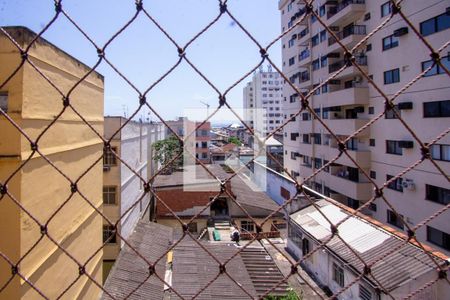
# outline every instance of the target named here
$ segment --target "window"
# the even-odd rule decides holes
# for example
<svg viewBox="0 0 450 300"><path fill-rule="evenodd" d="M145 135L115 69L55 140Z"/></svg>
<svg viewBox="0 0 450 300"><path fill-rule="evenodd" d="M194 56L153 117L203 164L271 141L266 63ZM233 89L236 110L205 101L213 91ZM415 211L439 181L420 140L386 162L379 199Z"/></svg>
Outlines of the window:
<svg viewBox="0 0 450 300"><path fill-rule="evenodd" d="M325 15L326 11L325 5L322 5L319 9L319 16L321 17Z"/></svg>
<svg viewBox="0 0 450 300"><path fill-rule="evenodd" d="M191 233L197 233L197 224L196 222L192 222L188 224L188 231Z"/></svg>
<svg viewBox="0 0 450 300"><path fill-rule="evenodd" d="M374 107L369 107L368 109L368 113L369 115L373 115L374 113Z"/></svg>
<svg viewBox="0 0 450 300"><path fill-rule="evenodd" d="M403 188L402 183L403 182L402 178L396 178L396 179L388 184L387 187L388 188L396 191L403 192ZM388 181L395 176L390 175L386 175L386 181Z"/></svg>
<svg viewBox="0 0 450 300"><path fill-rule="evenodd" d="M430 146L431 157L436 160L449 161L450 161L450 145L436 144Z"/></svg>
<svg viewBox="0 0 450 300"><path fill-rule="evenodd" d="M0 109L7 113L8 110L8 93L6 92L0 92Z"/></svg>
<svg viewBox="0 0 450 300"><path fill-rule="evenodd" d="M376 143L375 144L375 139L369 139L369 146L374 147L375 147Z"/></svg>
<svg viewBox="0 0 450 300"><path fill-rule="evenodd" d="M299 249L302 248L302 236L303 236L302 232L296 223L295 223L291 220L289 220L288 225L288 236L289 238Z"/></svg>
<svg viewBox="0 0 450 300"><path fill-rule="evenodd" d="M202 148L207 148L208 146L207 147L207 142L202 142L201 145Z"/></svg>
<svg viewBox="0 0 450 300"><path fill-rule="evenodd" d="M320 145L321 143L321 134L319 133L314 133L313 135L312 133L313 139L313 143L316 144Z"/></svg>
<svg viewBox="0 0 450 300"><path fill-rule="evenodd" d="M359 298L362 300L371 300L372 298L372 294L370 290L364 286L363 285L359 285Z"/></svg>
<svg viewBox="0 0 450 300"><path fill-rule="evenodd" d="M327 56L322 56L324 57L321 57L320 61L321 65L321 69L322 68L327 66Z"/></svg>
<svg viewBox="0 0 450 300"><path fill-rule="evenodd" d="M450 234L441 231L437 229L430 226L427 226L427 241L438 246L443 248L447 250L450 250Z"/></svg>
<svg viewBox="0 0 450 300"><path fill-rule="evenodd" d="M389 1L385 2L385 3L381 5L381 17L387 16L388 15L392 12L392 8L391 3L392 2Z"/></svg>
<svg viewBox="0 0 450 300"><path fill-rule="evenodd" d="M359 205L359 201L351 198L349 197L347 197L347 206L353 209L358 209Z"/></svg>
<svg viewBox="0 0 450 300"><path fill-rule="evenodd" d="M312 46L313 47L319 44L319 35L317 34L311 38Z"/></svg>
<svg viewBox="0 0 450 300"><path fill-rule="evenodd" d="M327 35L326 32L327 34L326 30L324 30L320 32L320 42L322 42L326 40Z"/></svg>
<svg viewBox="0 0 450 300"><path fill-rule="evenodd" d="M103 225L103 243L107 242L108 240L108 243L116 243L116 234L114 226L110 225Z"/></svg>
<svg viewBox="0 0 450 300"><path fill-rule="evenodd" d="M206 153L202 153L202 159L207 159L208 158L208 154Z"/></svg>
<svg viewBox="0 0 450 300"><path fill-rule="evenodd" d="M289 12L292 10L293 4L294 3L290 3L289 5L288 3L287 10Z"/></svg>
<svg viewBox="0 0 450 300"><path fill-rule="evenodd" d="M104 148L104 152L103 161L104 166L114 166L117 164L116 157L114 154L114 153L118 154L117 151L117 147L111 147L111 149L107 148Z"/></svg>
<svg viewBox="0 0 450 300"><path fill-rule="evenodd" d="M402 148L400 148L399 143L398 141L386 140L386 153L390 154L401 155L402 155Z"/></svg>
<svg viewBox="0 0 450 300"><path fill-rule="evenodd" d="M291 198L289 190L288 190L285 188L281 186L280 189L280 194L284 199L289 200Z"/></svg>
<svg viewBox="0 0 450 300"><path fill-rule="evenodd" d="M254 232L254 223L251 221L247 221L243 220L242 222L241 220L241 228L243 231Z"/></svg>
<svg viewBox="0 0 450 300"><path fill-rule="evenodd" d="M302 139L303 143L306 144L310 144L311 142L310 143L310 138L309 134L303 134Z"/></svg>
<svg viewBox="0 0 450 300"><path fill-rule="evenodd" d="M450 100L443 100L445 101L424 102L423 104L424 114L424 118L441 117L450 117Z"/></svg>
<svg viewBox="0 0 450 300"><path fill-rule="evenodd" d="M333 279L339 286L344 287L344 271L342 267L333 262L332 269L333 267Z"/></svg>
<svg viewBox="0 0 450 300"><path fill-rule="evenodd" d="M309 240L307 238L303 238L302 243L302 253L303 255L307 255L310 251L310 249Z"/></svg>
<svg viewBox="0 0 450 300"><path fill-rule="evenodd" d="M364 21L370 20L371 16L370 12L368 13L366 13L364 17Z"/></svg>
<svg viewBox="0 0 450 300"><path fill-rule="evenodd" d="M423 36L425 36L438 32L442 31L446 29L450 28L450 16L446 13L440 15L420 23L420 31Z"/></svg>
<svg viewBox="0 0 450 300"><path fill-rule="evenodd" d="M292 56L289 60L289 66L292 66L295 62L295 55L293 58Z"/></svg>
<svg viewBox="0 0 450 300"><path fill-rule="evenodd" d="M320 67L320 63L319 59L317 59L312 62L312 67L313 71L316 70L318 70Z"/></svg>
<svg viewBox="0 0 450 300"><path fill-rule="evenodd" d="M422 72L432 66L432 68L422 76L427 77L435 75L444 74L445 72L443 68L440 65L436 64L433 66L433 61L431 60L427 60L429 61L422 62ZM450 56L446 56L441 58L441 62L448 70L450 67Z"/></svg>
<svg viewBox="0 0 450 300"><path fill-rule="evenodd" d="M395 112L399 115L401 116L401 112L398 108L398 105L394 105L393 109L390 109L385 112L385 119L398 119L396 114L395 113Z"/></svg>
<svg viewBox="0 0 450 300"><path fill-rule="evenodd" d="M387 222L392 225L403 230L404 226L403 225L403 220L402 222L403 216L401 215L396 215L393 211L389 210L387 210Z"/></svg>
<svg viewBox="0 0 450 300"><path fill-rule="evenodd" d="M115 186L104 186L103 189L103 203L106 204L112 205L116 204L116 197L117 187Z"/></svg>
<svg viewBox="0 0 450 300"><path fill-rule="evenodd" d="M376 179L376 171L372 171L371 169L370 174L370 178L372 179Z"/></svg>
<svg viewBox="0 0 450 300"><path fill-rule="evenodd" d="M295 40L293 39L292 39L288 41L288 46L289 48L293 46L294 46L294 44Z"/></svg>
<svg viewBox="0 0 450 300"><path fill-rule="evenodd" d="M426 199L440 204L446 205L450 203L450 190L448 189L426 184Z"/></svg>
<svg viewBox="0 0 450 300"><path fill-rule="evenodd" d="M370 203L368 207L369 209L369 210L373 211L377 211L377 205L376 204L372 202L373 203Z"/></svg>
<svg viewBox="0 0 450 300"><path fill-rule="evenodd" d="M398 68L396 69L395 69L387 71L384 72L384 84L391 84L396 83L400 81L400 73Z"/></svg>
<svg viewBox="0 0 450 300"><path fill-rule="evenodd" d="M322 167L322 159L320 158L313 158L314 164L314 168L319 169Z"/></svg>
<svg viewBox="0 0 450 300"><path fill-rule="evenodd" d="M372 44L367 44L366 48L366 52L368 52L372 50Z"/></svg>
<svg viewBox="0 0 450 300"><path fill-rule="evenodd" d="M382 43L383 47L383 51L388 50L392 48L397 47L399 44L399 38L394 36L395 35L391 35L384 38L383 37Z"/></svg>

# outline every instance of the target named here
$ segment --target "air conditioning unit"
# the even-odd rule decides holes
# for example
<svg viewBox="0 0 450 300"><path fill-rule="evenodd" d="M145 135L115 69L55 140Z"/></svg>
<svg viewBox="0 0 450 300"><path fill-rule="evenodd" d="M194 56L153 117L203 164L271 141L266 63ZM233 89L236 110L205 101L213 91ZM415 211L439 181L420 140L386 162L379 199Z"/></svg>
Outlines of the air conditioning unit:
<svg viewBox="0 0 450 300"><path fill-rule="evenodd" d="M414 184L413 180L409 179L405 179L402 183L402 185L403 189L410 190L415 190L415 182Z"/></svg>
<svg viewBox="0 0 450 300"><path fill-rule="evenodd" d="M399 147L402 148L409 149L413 148L413 143L414 145L413 141L399 141Z"/></svg>
<svg viewBox="0 0 450 300"><path fill-rule="evenodd" d="M394 32L394 36L396 37L399 37L404 35L408 33L408 27L402 27L398 29L397 28Z"/></svg>
<svg viewBox="0 0 450 300"><path fill-rule="evenodd" d="M413 109L413 102L400 102L402 103L398 103L398 109L401 110L408 110Z"/></svg>

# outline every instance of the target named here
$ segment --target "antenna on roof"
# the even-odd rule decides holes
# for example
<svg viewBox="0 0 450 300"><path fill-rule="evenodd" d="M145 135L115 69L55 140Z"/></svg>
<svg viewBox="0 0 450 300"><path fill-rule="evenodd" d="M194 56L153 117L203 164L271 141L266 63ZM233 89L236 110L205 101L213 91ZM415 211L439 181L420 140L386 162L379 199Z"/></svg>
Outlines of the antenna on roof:
<svg viewBox="0 0 450 300"><path fill-rule="evenodd" d="M209 108L210 106L207 102L199 101L206 106L207 110L207 118L209 115Z"/></svg>

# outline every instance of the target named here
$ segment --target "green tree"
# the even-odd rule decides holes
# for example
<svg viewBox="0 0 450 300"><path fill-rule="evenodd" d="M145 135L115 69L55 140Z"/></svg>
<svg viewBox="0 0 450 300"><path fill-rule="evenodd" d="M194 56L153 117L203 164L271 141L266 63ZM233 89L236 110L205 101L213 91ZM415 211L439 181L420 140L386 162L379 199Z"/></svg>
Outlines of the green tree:
<svg viewBox="0 0 450 300"><path fill-rule="evenodd" d="M154 154L154 160L160 163L163 168L165 166L176 156L183 151L180 142L175 136L171 135L169 137L163 140L158 141L153 144ZM174 169L181 165L183 157L181 156L169 165L166 169L166 173L171 173Z"/></svg>
<svg viewBox="0 0 450 300"><path fill-rule="evenodd" d="M236 137L232 136L230 137L229 138L229 142L237 145L240 146L242 145L241 141Z"/></svg>

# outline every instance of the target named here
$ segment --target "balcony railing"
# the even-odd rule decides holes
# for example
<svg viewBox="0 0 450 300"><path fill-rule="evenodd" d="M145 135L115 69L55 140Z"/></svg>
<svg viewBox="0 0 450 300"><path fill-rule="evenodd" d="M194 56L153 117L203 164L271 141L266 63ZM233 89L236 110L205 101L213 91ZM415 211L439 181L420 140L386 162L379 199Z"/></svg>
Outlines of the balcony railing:
<svg viewBox="0 0 450 300"><path fill-rule="evenodd" d="M308 50L304 51L302 51L299 56L299 61L301 61L309 57L310 57L310 51Z"/></svg>
<svg viewBox="0 0 450 300"><path fill-rule="evenodd" d="M346 60L342 60L335 63L329 65L329 73L331 73L335 72L340 69L345 65L347 64L347 62ZM359 65L363 66L367 66L367 56L358 56L356 57L355 58L355 62Z"/></svg>
<svg viewBox="0 0 450 300"><path fill-rule="evenodd" d="M345 9L348 5L353 4L365 4L365 0L345 0L336 6L332 7L330 7L327 13L327 19L328 19L340 12L341 10Z"/></svg>
<svg viewBox="0 0 450 300"><path fill-rule="evenodd" d="M366 26L364 25L355 25L348 27L341 31L336 34L336 35L339 41L351 35L366 35ZM336 43L336 39L334 37L330 37L328 40L328 45L330 46Z"/></svg>

